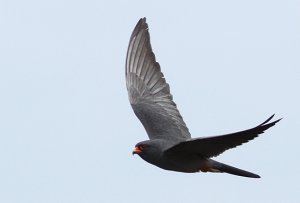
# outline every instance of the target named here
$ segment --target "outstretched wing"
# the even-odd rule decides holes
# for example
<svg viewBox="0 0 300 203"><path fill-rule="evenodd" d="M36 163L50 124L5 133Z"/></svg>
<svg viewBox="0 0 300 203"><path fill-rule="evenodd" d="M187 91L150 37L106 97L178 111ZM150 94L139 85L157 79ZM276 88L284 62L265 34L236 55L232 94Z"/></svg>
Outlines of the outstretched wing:
<svg viewBox="0 0 300 203"><path fill-rule="evenodd" d="M182 142L166 150L166 153L176 153L180 152L191 153L195 153L207 158L216 156L222 153L227 150L243 144L255 138L260 134L264 133L264 131L273 126L281 119L268 123L275 115L273 115L261 124L256 127L247 130L229 134L218 136L198 138L187 140L189 141Z"/></svg>
<svg viewBox="0 0 300 203"><path fill-rule="evenodd" d="M155 56L152 51L146 18L141 18L132 32L127 52L126 65L126 82L130 103L135 113L145 128L150 139L166 139L172 141L180 141L189 139L191 136L172 98L168 83L166 83L164 76L160 69L159 63L155 61Z"/></svg>

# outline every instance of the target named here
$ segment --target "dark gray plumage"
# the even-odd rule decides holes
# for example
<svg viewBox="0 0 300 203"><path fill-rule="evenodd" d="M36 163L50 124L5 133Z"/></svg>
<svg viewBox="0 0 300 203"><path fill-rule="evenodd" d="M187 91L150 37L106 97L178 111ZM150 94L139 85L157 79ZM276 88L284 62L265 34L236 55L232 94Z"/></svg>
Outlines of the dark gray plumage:
<svg viewBox="0 0 300 203"><path fill-rule="evenodd" d="M168 83L166 81L153 52L151 46L147 23L145 18L141 18L134 29L129 42L126 61L126 82L130 103L134 111L146 130L150 140L144 141L137 144L133 153L138 155L146 161L159 167L168 170L183 172L196 172L200 171L207 172L224 172L236 175L255 178L259 178L258 175L220 163L209 158L219 155L229 149L233 148L255 138L269 128L275 125L280 119L270 122L274 115L258 126L244 131L218 136L196 138L192 139L188 129L181 116L173 100Z"/></svg>

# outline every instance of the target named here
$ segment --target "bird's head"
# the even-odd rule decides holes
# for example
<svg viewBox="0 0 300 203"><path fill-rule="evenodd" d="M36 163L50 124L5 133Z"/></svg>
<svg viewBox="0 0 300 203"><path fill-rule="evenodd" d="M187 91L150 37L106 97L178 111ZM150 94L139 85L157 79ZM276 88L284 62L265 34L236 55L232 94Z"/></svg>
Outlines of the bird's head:
<svg viewBox="0 0 300 203"><path fill-rule="evenodd" d="M146 140L148 141L143 141L136 144L134 149L132 153L134 156L134 154L138 154L141 158L149 160L149 159L153 159L153 158L158 156L162 154L163 153L163 149L162 142L159 140Z"/></svg>

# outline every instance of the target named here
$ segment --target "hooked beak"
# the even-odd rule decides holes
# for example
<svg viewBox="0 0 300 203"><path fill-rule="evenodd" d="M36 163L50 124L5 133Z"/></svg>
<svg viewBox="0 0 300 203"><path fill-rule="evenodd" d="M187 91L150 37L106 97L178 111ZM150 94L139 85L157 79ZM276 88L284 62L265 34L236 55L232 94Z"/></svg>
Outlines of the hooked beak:
<svg viewBox="0 0 300 203"><path fill-rule="evenodd" d="M132 153L134 156L134 154L138 154L142 152L142 150L140 148L136 147L135 148Z"/></svg>

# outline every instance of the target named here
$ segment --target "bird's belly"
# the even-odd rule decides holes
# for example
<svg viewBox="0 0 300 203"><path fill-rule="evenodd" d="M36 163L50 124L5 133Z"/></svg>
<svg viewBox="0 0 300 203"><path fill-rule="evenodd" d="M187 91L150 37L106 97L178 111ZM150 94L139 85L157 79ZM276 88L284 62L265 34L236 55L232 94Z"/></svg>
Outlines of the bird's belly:
<svg viewBox="0 0 300 203"><path fill-rule="evenodd" d="M202 167L206 164L207 160L207 159L198 156L194 156L193 155L189 156L178 156L168 157L166 163L167 164L164 164L162 168L166 170L170 170L174 171L190 173L199 172Z"/></svg>

